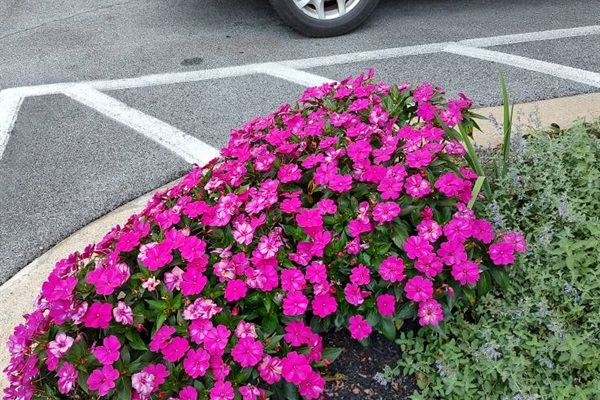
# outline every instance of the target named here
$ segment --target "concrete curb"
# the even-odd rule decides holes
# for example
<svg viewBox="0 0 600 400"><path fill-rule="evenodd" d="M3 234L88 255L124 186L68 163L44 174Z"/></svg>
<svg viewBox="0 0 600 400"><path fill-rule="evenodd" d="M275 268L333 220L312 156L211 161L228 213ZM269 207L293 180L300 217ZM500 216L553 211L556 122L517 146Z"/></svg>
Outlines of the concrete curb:
<svg viewBox="0 0 600 400"><path fill-rule="evenodd" d="M87 244L98 242L111 227L125 222L130 215L142 210L155 192L174 185L175 181L138 198L100 218L62 241L46 253L32 262L0 287L0 369L4 369L9 360L8 350L5 344L16 325L23 323L22 315L33 310L33 303L39 292L41 287L57 261L74 252L83 250ZM542 126L547 126L551 123L555 123L562 127L568 127L574 120L582 118L591 121L600 117L600 93L582 95L515 105L514 111L515 119L513 123L516 130L532 125L527 116L535 115ZM500 144L503 136L495 124L487 120L477 121L484 133L476 132L474 136L477 144L485 146ZM493 115L496 120L502 122L503 107L486 107L474 111L486 117ZM8 384L5 375L0 373L0 387L4 387ZM517 120L521 116L522 121Z"/></svg>

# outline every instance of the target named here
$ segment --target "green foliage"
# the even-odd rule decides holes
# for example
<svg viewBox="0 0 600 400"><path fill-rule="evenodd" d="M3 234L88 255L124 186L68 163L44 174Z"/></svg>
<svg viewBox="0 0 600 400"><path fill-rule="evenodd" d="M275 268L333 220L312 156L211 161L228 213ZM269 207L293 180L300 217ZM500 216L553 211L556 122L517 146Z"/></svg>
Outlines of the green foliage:
<svg viewBox="0 0 600 400"><path fill-rule="evenodd" d="M526 233L529 249L509 273L510 284L504 292L494 291L477 305L472 312L464 316L458 314L446 324L446 338L422 335L402 335L397 341L405 354L395 369L385 371L384 376L399 374L415 374L419 388L412 399L466 399L475 398L498 399L597 399L600 391L600 241L600 122L593 124L576 123L572 128L553 135L539 132L524 138L513 138L511 152L498 155L502 164L506 158L506 174L500 174L492 184L493 202L487 211L498 227L515 229Z"/></svg>

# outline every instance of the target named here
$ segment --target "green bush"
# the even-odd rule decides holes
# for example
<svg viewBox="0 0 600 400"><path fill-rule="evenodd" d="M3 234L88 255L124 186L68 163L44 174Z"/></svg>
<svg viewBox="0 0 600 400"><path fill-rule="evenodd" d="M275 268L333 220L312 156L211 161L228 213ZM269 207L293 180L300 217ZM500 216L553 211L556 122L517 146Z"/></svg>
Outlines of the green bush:
<svg viewBox="0 0 600 400"><path fill-rule="evenodd" d="M404 334L398 341L404 353L396 369L383 374L416 374L419 389L412 399L440 398L449 399L599 399L600 390L600 209L600 120L593 124L576 123L571 129L550 134L541 132L513 141L506 175L492 182L493 200L487 212L497 227L515 229L526 233L529 250L509 272L510 286L503 292L492 292L470 314L447 321L447 338Z"/></svg>

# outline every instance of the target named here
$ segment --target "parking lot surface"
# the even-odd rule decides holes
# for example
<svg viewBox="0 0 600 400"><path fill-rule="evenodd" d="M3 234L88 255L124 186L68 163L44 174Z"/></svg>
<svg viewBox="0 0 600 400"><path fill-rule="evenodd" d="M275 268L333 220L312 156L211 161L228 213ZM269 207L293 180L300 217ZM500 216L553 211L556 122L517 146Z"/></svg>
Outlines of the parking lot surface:
<svg viewBox="0 0 600 400"><path fill-rule="evenodd" d="M600 1L508 1L504 2L435 0L415 1L383 1L366 25L344 37L317 40L302 37L285 27L263 0L129 1L124 2L71 0L55 3L11 0L0 5L0 60L0 284L67 235L124 203L184 174L193 162L201 163L211 159L227 140L230 129L255 116L268 113L284 102L293 102L307 86L330 80L338 80L374 67L377 78L391 82L433 82L442 86L452 95L460 91L472 97L478 106L499 105L498 69L503 69L513 101L524 102L600 91Z"/></svg>

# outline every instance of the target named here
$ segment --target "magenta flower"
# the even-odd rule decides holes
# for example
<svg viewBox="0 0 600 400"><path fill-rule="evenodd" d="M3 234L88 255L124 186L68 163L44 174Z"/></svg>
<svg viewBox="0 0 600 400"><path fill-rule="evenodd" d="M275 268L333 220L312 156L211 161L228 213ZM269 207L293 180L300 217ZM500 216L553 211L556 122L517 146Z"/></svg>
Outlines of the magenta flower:
<svg viewBox="0 0 600 400"><path fill-rule="evenodd" d="M336 312L337 310L337 302L335 298L329 295L316 295L311 303L311 305L313 310L313 314L323 318Z"/></svg>
<svg viewBox="0 0 600 400"><path fill-rule="evenodd" d="M464 185L464 181L455 174L451 172L448 172L441 175L438 179L434 185L439 191L448 197L457 196L463 189Z"/></svg>
<svg viewBox="0 0 600 400"><path fill-rule="evenodd" d="M407 298L416 302L424 301L432 298L433 294L433 284L431 281L420 276L415 276L407 281L405 288L406 296Z"/></svg>
<svg viewBox="0 0 600 400"><path fill-rule="evenodd" d="M308 360L305 356L294 351L292 351L285 356L281 361L282 375L285 380L291 383L299 384L309 376L313 371L309 364Z"/></svg>
<svg viewBox="0 0 600 400"><path fill-rule="evenodd" d="M305 312L308 306L308 298L301 292L298 291L294 292L289 292L286 296L283 301L283 311L284 315L288 316L301 315Z"/></svg>
<svg viewBox="0 0 600 400"><path fill-rule="evenodd" d="M248 337L256 339L258 336L256 332L256 328L255 324L250 322L246 322L242 320L238 324L234 332L236 336L237 337L241 339L242 338L246 338Z"/></svg>
<svg viewBox="0 0 600 400"><path fill-rule="evenodd" d="M439 257L432 253L423 256L419 258L415 261L415 269L424 274L429 278L433 277L442 272L443 268L443 264L439 258Z"/></svg>
<svg viewBox="0 0 600 400"><path fill-rule="evenodd" d="M120 355L119 351L121 347L121 344L116 336L112 335L103 339L103 346L96 347L93 351L94 356L96 357L101 364L106 365L112 364L119 359Z"/></svg>
<svg viewBox="0 0 600 400"><path fill-rule="evenodd" d="M281 288L285 291L300 291L304 289L306 285L306 281L302 272L298 269L285 269L281 271Z"/></svg>
<svg viewBox="0 0 600 400"><path fill-rule="evenodd" d="M463 285L472 285L476 284L478 280L480 275L480 271L478 266L475 262L469 261L458 263L452 266L451 273L454 279L458 281Z"/></svg>
<svg viewBox="0 0 600 400"><path fill-rule="evenodd" d="M204 339L204 346L207 351L213 356L221 356L224 352L226 345L227 347L228 340L232 333L223 325L218 325L217 327L209 331Z"/></svg>
<svg viewBox="0 0 600 400"><path fill-rule="evenodd" d="M433 247L426 239L420 236L409 236L405 241L403 245L403 249L405 250L408 257L413 260L419 257L422 257L432 253Z"/></svg>
<svg viewBox="0 0 600 400"><path fill-rule="evenodd" d="M165 359L170 362L175 362L180 360L185 354L189 348L189 343L187 339L180 337L175 337L170 340L170 342L162 349L162 353Z"/></svg>
<svg viewBox="0 0 600 400"><path fill-rule="evenodd" d="M70 349L74 342L74 338L67 335L63 332L58 332L54 340L48 343L48 352L52 354L55 357L60 359L66 352Z"/></svg>
<svg viewBox="0 0 600 400"><path fill-rule="evenodd" d="M122 301L118 301L117 306L112 311L115 321L121 324L125 325L129 325L133 324L133 312L131 308L127 304Z"/></svg>
<svg viewBox="0 0 600 400"><path fill-rule="evenodd" d="M379 269L379 273L382 278L393 283L402 281L405 277L404 273L404 263L402 259L394 256L388 256L382 263Z"/></svg>
<svg viewBox="0 0 600 400"><path fill-rule="evenodd" d="M170 374L165 365L158 363L160 364L150 364L141 371L150 374L154 376L154 384L153 391L156 391L160 385L162 385Z"/></svg>
<svg viewBox="0 0 600 400"><path fill-rule="evenodd" d="M299 213L295 217L298 226L305 228L309 228L322 227L323 223L322 217L318 209L301 209Z"/></svg>
<svg viewBox="0 0 600 400"><path fill-rule="evenodd" d="M410 196L414 198L422 198L432 192L431 187L429 181L428 181L419 175L411 175L405 180L404 186L406 193Z"/></svg>
<svg viewBox="0 0 600 400"><path fill-rule="evenodd" d="M88 309L86 313L83 318L83 322L85 327L92 328L108 328L110 322L112 318L111 312L112 310L112 306L110 303L106 303L94 302Z"/></svg>
<svg viewBox="0 0 600 400"><path fill-rule="evenodd" d="M226 287L224 291L224 296L227 301L231 302L236 301L246 296L247 290L246 284L241 280L235 279L227 282Z"/></svg>
<svg viewBox="0 0 600 400"><path fill-rule="evenodd" d="M417 229L419 236L423 238L432 243L437 241L441 237L442 233L442 229L440 225L435 221L431 219L425 219L417 225Z"/></svg>
<svg viewBox="0 0 600 400"><path fill-rule="evenodd" d="M507 265L512 263L515 261L515 257L514 253L515 249L515 244L511 243L503 242L498 242L490 245L489 250L489 254L492 261L495 265Z"/></svg>
<svg viewBox="0 0 600 400"><path fill-rule="evenodd" d="M437 253L440 258L444 264L449 265L453 265L457 263L463 262L467 260L467 255L464 247L461 243L457 242L450 241L441 243L440 247Z"/></svg>
<svg viewBox="0 0 600 400"><path fill-rule="evenodd" d="M379 313L384 316L393 316L395 312L395 305L396 301L395 296L389 294L385 294L377 297L376 302Z"/></svg>
<svg viewBox="0 0 600 400"><path fill-rule="evenodd" d="M366 285L370 283L371 279L370 274L370 270L362 264L360 264L356 267L352 268L350 277L350 281L355 284L360 285Z"/></svg>
<svg viewBox="0 0 600 400"><path fill-rule="evenodd" d="M358 285L350 283L345 286L344 291L345 298L347 302L353 305L358 306L364 302L364 298L368 296L369 292L365 291L362 291Z"/></svg>
<svg viewBox="0 0 600 400"><path fill-rule="evenodd" d="M298 347L309 343L312 333L311 329L307 326L301 321L291 321L286 325L285 330L286 333L283 338L286 342L295 347Z"/></svg>
<svg viewBox="0 0 600 400"><path fill-rule="evenodd" d="M300 384L299 389L300 394L306 399L319 399L324 390L325 384L325 379L319 374L315 372L311 372Z"/></svg>
<svg viewBox="0 0 600 400"><path fill-rule="evenodd" d="M181 257L188 261L192 261L200 257L205 254L206 247L206 243L197 237L195 236L190 236L185 239L184 244L180 247Z"/></svg>
<svg viewBox="0 0 600 400"><path fill-rule="evenodd" d="M278 172L278 176L279 180L283 183L287 183L296 181L300 180L301 176L302 176L301 171L296 164L282 164Z"/></svg>
<svg viewBox="0 0 600 400"><path fill-rule="evenodd" d="M179 399L180 400L197 400L198 398L198 391L192 386L186 386L178 393Z"/></svg>
<svg viewBox="0 0 600 400"><path fill-rule="evenodd" d="M155 385L155 376L147 372L140 372L132 375L132 388L137 391L140 396L146 397L150 395L154 389Z"/></svg>
<svg viewBox="0 0 600 400"><path fill-rule="evenodd" d="M514 245L514 249L519 253L524 253L527 249L525 237L521 234L514 232L509 232L503 236L503 240L505 243L509 243Z"/></svg>
<svg viewBox="0 0 600 400"><path fill-rule="evenodd" d="M266 398L266 394L264 390L255 386L251 385L245 385L239 387L239 391L242 396L242 400L256 400Z"/></svg>
<svg viewBox="0 0 600 400"><path fill-rule="evenodd" d="M58 372L58 388L60 393L64 394L68 394L74 386L78 376L78 373L72 365L68 362L64 362Z"/></svg>
<svg viewBox="0 0 600 400"><path fill-rule="evenodd" d="M373 330L366 319L360 315L356 315L349 318L349 328L348 328L351 333L351 337L358 340L367 338Z"/></svg>
<svg viewBox="0 0 600 400"><path fill-rule="evenodd" d="M383 202L385 203L380 203L376 205L373 209L373 219L378 222L382 223L391 221L398 216L401 211L400 207L397 203L393 202Z"/></svg>
<svg viewBox="0 0 600 400"><path fill-rule="evenodd" d="M108 394L115 386L115 381L119 376L119 372L110 365L104 365L101 369L99 368L94 370L87 379L87 383L89 390L97 391L100 396L104 396Z"/></svg>
<svg viewBox="0 0 600 400"><path fill-rule="evenodd" d="M172 336L176 331L176 329L167 325L163 325L154 335L151 340L149 347L151 351L156 352L165 348Z"/></svg>
<svg viewBox="0 0 600 400"><path fill-rule="evenodd" d="M444 318L441 305L434 299L430 299L419 303L418 315L419 317L419 323L421 326L430 325L438 325L439 322L443 321Z"/></svg>
<svg viewBox="0 0 600 400"><path fill-rule="evenodd" d="M192 321L192 322L189 326L189 336L191 341L197 344L201 344L208 333L210 331L213 329L213 324L209 320L203 319L197 319Z"/></svg>
<svg viewBox="0 0 600 400"><path fill-rule="evenodd" d="M182 274L182 280L180 284L181 290L183 294L187 296L194 295L201 293L208 281L206 277L203 274L201 269L188 266L187 270Z"/></svg>
<svg viewBox="0 0 600 400"><path fill-rule="evenodd" d="M230 381L217 381L211 389L209 393L210 393L210 400L233 400L235 396L233 387Z"/></svg>
<svg viewBox="0 0 600 400"><path fill-rule="evenodd" d="M258 367L259 372L261 377L267 384L272 385L280 380L282 375L282 361L278 357L267 355L265 355L262 360Z"/></svg>
<svg viewBox="0 0 600 400"><path fill-rule="evenodd" d="M183 362L184 369L189 376L195 379L201 376L204 376L210 365L210 354L205 350L201 348L195 349L197 350L190 349L187 353L186 357Z"/></svg>
<svg viewBox="0 0 600 400"><path fill-rule="evenodd" d="M161 244L154 243L149 244L141 246L140 253L138 257L143 264L151 271L155 271L158 269L163 267L171 262L173 258L171 251L171 247L167 244L159 243Z"/></svg>
<svg viewBox="0 0 600 400"><path fill-rule="evenodd" d="M260 362L263 354L263 346L261 342L253 339L253 338L248 337L240 339L238 343L235 345L231 351L231 354L234 360L235 361L240 364L243 368L251 366L254 366Z"/></svg>

